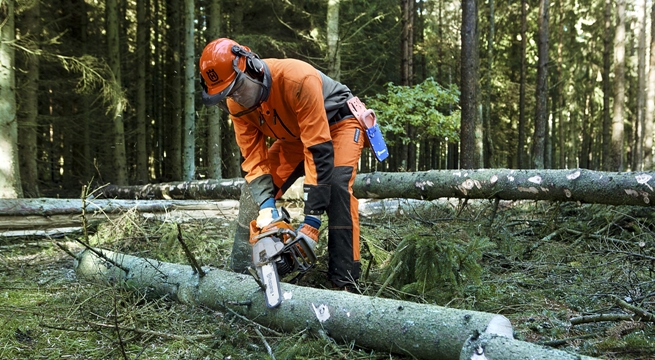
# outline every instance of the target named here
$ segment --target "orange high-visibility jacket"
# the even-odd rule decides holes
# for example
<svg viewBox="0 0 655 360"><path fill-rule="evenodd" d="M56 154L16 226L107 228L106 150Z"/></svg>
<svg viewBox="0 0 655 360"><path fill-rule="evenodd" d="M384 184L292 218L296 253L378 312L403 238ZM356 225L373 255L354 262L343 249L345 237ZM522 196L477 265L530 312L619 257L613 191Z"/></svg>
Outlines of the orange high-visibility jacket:
<svg viewBox="0 0 655 360"><path fill-rule="evenodd" d="M292 59L264 59L272 77L269 97L257 110L239 117L231 117L234 124L236 140L244 158L242 166L255 201L259 204L263 203L267 198L276 196L268 159L267 136L283 142L302 142L305 161L305 214L320 215L325 211L329 203L330 185L334 163L334 153L328 120L352 95L347 87L331 79L303 61ZM243 109L228 97L228 106L233 113Z"/></svg>

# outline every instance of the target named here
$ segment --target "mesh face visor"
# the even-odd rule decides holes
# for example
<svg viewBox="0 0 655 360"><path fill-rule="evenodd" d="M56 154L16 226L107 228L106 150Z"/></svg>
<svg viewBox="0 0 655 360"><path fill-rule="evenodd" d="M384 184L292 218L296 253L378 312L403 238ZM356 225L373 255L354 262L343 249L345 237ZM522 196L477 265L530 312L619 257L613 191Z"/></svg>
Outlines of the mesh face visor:
<svg viewBox="0 0 655 360"><path fill-rule="evenodd" d="M262 83L251 78L242 72L240 72L235 81L231 91L227 96L243 107L247 109L258 106L264 86Z"/></svg>

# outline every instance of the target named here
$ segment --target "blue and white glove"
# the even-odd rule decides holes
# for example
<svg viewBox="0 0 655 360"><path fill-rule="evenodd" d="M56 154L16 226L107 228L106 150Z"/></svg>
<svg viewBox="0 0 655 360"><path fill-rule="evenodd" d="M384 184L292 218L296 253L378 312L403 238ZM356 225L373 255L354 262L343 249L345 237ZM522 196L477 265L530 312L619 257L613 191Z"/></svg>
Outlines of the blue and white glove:
<svg viewBox="0 0 655 360"><path fill-rule="evenodd" d="M279 216L278 210L275 206L275 198L269 198L263 202L260 206L259 214L256 220L257 227L261 229L271 224L273 220L278 218Z"/></svg>

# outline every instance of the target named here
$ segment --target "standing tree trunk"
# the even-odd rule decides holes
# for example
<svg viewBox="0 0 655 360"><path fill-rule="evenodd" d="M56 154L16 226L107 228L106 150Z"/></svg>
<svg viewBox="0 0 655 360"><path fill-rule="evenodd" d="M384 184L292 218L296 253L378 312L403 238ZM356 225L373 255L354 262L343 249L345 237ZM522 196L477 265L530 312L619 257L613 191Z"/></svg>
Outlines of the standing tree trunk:
<svg viewBox="0 0 655 360"><path fill-rule="evenodd" d="M165 142L167 146L167 159L165 173L165 178L178 181L182 179L182 107L180 50L180 0L170 0L165 2L167 14L167 27L166 32L168 53L166 57L168 66L166 77L166 100L168 124L164 129Z"/></svg>
<svg viewBox="0 0 655 360"><path fill-rule="evenodd" d="M120 54L119 21L119 10L117 0L107 0L106 6L107 20L108 61L113 75L113 91L121 96L116 96L112 105L113 133L113 161L114 183L121 185L125 185L128 183L124 125L123 120L123 112L125 105L125 100L122 94Z"/></svg>
<svg viewBox="0 0 655 360"><path fill-rule="evenodd" d="M412 86L413 70L413 8L414 0L401 0L402 18L401 51L401 86ZM412 144L406 143L400 143L397 145L398 153L398 161L397 165L404 171L409 171L415 167L412 163L409 155ZM411 136L413 132L412 125L408 122L404 124L405 129L405 133Z"/></svg>
<svg viewBox="0 0 655 360"><path fill-rule="evenodd" d="M0 198L23 198L20 176L18 154L18 131L16 109L14 59L15 53L12 45L15 40L14 18L15 14L14 5L14 0L0 0L0 24L4 24L0 28Z"/></svg>
<svg viewBox="0 0 655 360"><path fill-rule="evenodd" d="M208 177L214 179L222 179L222 160L221 162L222 143L221 113L218 106L207 107L208 127L208 137L207 141L208 153ZM207 41L210 42L220 37L221 19L221 0L211 0L209 4L209 13L207 35Z"/></svg>
<svg viewBox="0 0 655 360"><path fill-rule="evenodd" d="M40 21L40 1L34 1L29 7L24 10L21 26L21 37L27 44L28 51L24 51L23 71L24 75L22 85L18 86L20 93L22 111L18 113L19 118L18 137L20 173L24 195L30 197L39 197L39 177L37 163L38 154L37 143L38 121L37 123L38 110L39 58L35 53L39 48L41 30Z"/></svg>
<svg viewBox="0 0 655 360"><path fill-rule="evenodd" d="M548 89L547 85L548 67L548 44L549 32L548 25L549 23L548 14L549 0L540 0L540 4L538 22L538 58L537 71L535 127L533 140L532 163L533 167L539 169L544 169L545 148L546 125L548 118L548 109L547 105Z"/></svg>
<svg viewBox="0 0 655 360"><path fill-rule="evenodd" d="M558 34L557 55L558 53L557 68L558 75L557 92L559 95L558 102L553 105L557 108L558 128L558 140L559 146L558 168L566 168L566 146L564 126L564 113L563 109L565 103L563 91L564 88L562 84L563 74L562 68L563 60L563 28L564 10L562 5L563 1L560 1L558 8Z"/></svg>
<svg viewBox="0 0 655 360"><path fill-rule="evenodd" d="M645 118L646 96L646 33L647 11L646 0L640 0L636 6L637 14L637 28L636 30L638 38L638 69L637 73L638 79L637 81L638 85L636 96L637 96L636 122L635 151L633 155L633 162L632 171L643 170L644 148L644 132Z"/></svg>
<svg viewBox="0 0 655 360"><path fill-rule="evenodd" d="M651 170L653 167L653 126L655 107L655 2L651 9L650 53L648 78L647 87L648 90L646 102L646 109L644 121L644 170Z"/></svg>
<svg viewBox="0 0 655 360"><path fill-rule="evenodd" d="M478 112L477 103L477 58L478 60L477 51L477 4L476 0L464 0L462 3L462 17L461 40L462 44L461 55L461 74L462 78L461 93L461 133L460 137L461 145L460 167L464 169L473 169L478 167L476 160L476 128Z"/></svg>
<svg viewBox="0 0 655 360"><path fill-rule="evenodd" d="M337 81L340 81L340 70L341 60L340 56L339 16L339 10L340 0L328 0L327 17L327 49L328 71L327 75L331 78Z"/></svg>
<svg viewBox="0 0 655 360"><path fill-rule="evenodd" d="M184 111L183 174L183 179L187 181L194 179L195 173L195 102L194 98L195 86L195 74L194 19L194 0L184 0L184 7L185 11L184 18L184 29L185 33L184 44L184 76Z"/></svg>
<svg viewBox="0 0 655 360"><path fill-rule="evenodd" d="M137 35L136 56L137 80L136 105L136 182L140 184L146 184L149 182L148 159L146 133L146 63L147 59L146 54L150 46L146 41L146 35L149 29L146 17L146 0L137 0Z"/></svg>
<svg viewBox="0 0 655 360"><path fill-rule="evenodd" d="M611 64L610 59L612 50L611 46L611 18L612 0L605 0L604 22L603 51L603 62L602 79L603 93L603 116L602 139L602 169L606 171L610 170L610 151L611 133L610 100L610 91L611 85L610 78Z"/></svg>
<svg viewBox="0 0 655 360"><path fill-rule="evenodd" d="M623 171L623 167L624 113L625 90L624 77L625 55L625 0L616 0L617 24L616 23L614 42L614 83L614 100L612 129L611 154L609 166L609 170L618 171Z"/></svg>
<svg viewBox="0 0 655 360"><path fill-rule="evenodd" d="M518 169L526 168L525 160L526 156L525 151L525 129L526 125L525 114L525 95L527 64L526 54L527 44L527 0L521 0L521 51L521 62L519 92L519 110L518 133L517 164Z"/></svg>
<svg viewBox="0 0 655 360"><path fill-rule="evenodd" d="M486 101L483 121L484 127L484 155L483 166L486 168L491 168L495 167L494 154L492 123L492 117L491 113L492 107L492 101L491 103L492 93L493 67L493 54L495 27L494 0L489 0L489 31L487 41L487 52L488 62L486 86Z"/></svg>

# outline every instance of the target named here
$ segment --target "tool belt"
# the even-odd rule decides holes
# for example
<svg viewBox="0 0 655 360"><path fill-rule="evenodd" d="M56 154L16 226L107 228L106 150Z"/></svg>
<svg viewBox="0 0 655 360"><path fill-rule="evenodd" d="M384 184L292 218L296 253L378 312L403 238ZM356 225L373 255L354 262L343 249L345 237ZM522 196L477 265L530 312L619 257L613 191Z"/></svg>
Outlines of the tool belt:
<svg viewBox="0 0 655 360"><path fill-rule="evenodd" d="M351 113L357 118L365 132L369 143L376 158L380 163L388 157L389 153L380 129L377 123L377 119L375 113L372 109L366 109L366 106L360 101L358 97L353 97L347 101L348 107Z"/></svg>

